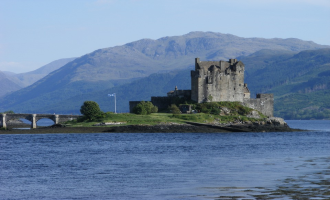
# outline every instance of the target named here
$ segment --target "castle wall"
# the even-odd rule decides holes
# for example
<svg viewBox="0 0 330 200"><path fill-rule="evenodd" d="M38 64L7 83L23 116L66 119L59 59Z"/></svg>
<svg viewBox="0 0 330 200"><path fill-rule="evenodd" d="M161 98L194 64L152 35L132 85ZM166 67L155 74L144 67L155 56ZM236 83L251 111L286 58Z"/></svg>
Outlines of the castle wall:
<svg viewBox="0 0 330 200"><path fill-rule="evenodd" d="M250 99L250 92L247 86L244 82L244 75L245 67L243 63L234 59L229 59L229 61L200 61L198 57L195 60L195 70L191 71L191 90L179 90L175 86L175 90L167 93L168 96L162 97L151 97L151 101L153 105L157 106L159 110L165 110L172 104L178 103L190 99L199 103L212 101L215 102L228 101L235 102L233 101L241 102L246 106L259 111L266 116L273 117L273 113L274 99L273 94L257 94L256 99ZM130 101L130 112L132 112L134 107L141 101Z"/></svg>
<svg viewBox="0 0 330 200"><path fill-rule="evenodd" d="M210 97L212 96L212 101L236 101L243 102L244 96L244 68L245 68L243 63L231 58L229 62L223 61L218 62L214 61L200 61L197 57L195 63L195 71L191 71L191 99L197 102L202 102L211 101Z"/></svg>
<svg viewBox="0 0 330 200"><path fill-rule="evenodd" d="M158 107L158 110L164 110L168 108L171 104L172 102L172 98L170 97L151 97L151 100L152 104Z"/></svg>
<svg viewBox="0 0 330 200"><path fill-rule="evenodd" d="M263 114L268 117L273 117L274 107L274 99L273 94L257 94L256 99L244 99L243 105L254 109L259 111Z"/></svg>
<svg viewBox="0 0 330 200"><path fill-rule="evenodd" d="M178 97L183 98L181 97L189 98L190 100L191 96L191 90L175 90L173 91L172 91L168 93L168 97Z"/></svg>

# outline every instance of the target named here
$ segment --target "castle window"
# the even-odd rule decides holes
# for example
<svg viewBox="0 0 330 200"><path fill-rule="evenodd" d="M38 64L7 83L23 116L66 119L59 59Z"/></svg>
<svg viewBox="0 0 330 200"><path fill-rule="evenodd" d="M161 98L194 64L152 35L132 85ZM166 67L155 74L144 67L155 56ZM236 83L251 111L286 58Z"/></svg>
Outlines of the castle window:
<svg viewBox="0 0 330 200"><path fill-rule="evenodd" d="M235 91L235 86L234 89Z"/></svg>

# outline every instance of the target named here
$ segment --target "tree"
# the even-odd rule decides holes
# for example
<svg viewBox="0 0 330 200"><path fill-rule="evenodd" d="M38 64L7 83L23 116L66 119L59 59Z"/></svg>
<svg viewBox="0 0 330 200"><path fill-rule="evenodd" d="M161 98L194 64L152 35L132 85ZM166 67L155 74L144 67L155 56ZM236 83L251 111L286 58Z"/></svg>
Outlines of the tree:
<svg viewBox="0 0 330 200"><path fill-rule="evenodd" d="M158 107L153 105L153 107L151 109L151 113L157 113L158 111Z"/></svg>
<svg viewBox="0 0 330 200"><path fill-rule="evenodd" d="M10 110L3 112L3 114L14 114L14 111Z"/></svg>
<svg viewBox="0 0 330 200"><path fill-rule="evenodd" d="M81 107L80 111L88 120L92 121L96 118L101 114L102 114L102 112L99 107L99 106L96 102L92 101L85 101Z"/></svg>
<svg viewBox="0 0 330 200"><path fill-rule="evenodd" d="M146 115L147 113L147 111L142 103L140 101L140 103L136 105L133 109L133 111L135 114Z"/></svg>
<svg viewBox="0 0 330 200"><path fill-rule="evenodd" d="M154 106L151 102L149 102L142 101L136 105L133 109L133 111L136 115L137 114L145 115L158 112L158 107Z"/></svg>

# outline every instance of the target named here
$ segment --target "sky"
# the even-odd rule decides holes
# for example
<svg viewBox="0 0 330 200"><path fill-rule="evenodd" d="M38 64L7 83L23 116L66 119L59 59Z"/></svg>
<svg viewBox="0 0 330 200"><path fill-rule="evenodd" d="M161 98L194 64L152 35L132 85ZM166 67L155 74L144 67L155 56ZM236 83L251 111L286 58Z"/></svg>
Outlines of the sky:
<svg viewBox="0 0 330 200"><path fill-rule="evenodd" d="M242 37L277 38L296 38L330 46L330 0L0 0L0 71L9 71L17 73L32 71L55 60L63 58L79 57L99 49L121 45L141 39L147 38L152 39L158 39L162 37L183 35L193 31L208 31L231 34Z"/></svg>

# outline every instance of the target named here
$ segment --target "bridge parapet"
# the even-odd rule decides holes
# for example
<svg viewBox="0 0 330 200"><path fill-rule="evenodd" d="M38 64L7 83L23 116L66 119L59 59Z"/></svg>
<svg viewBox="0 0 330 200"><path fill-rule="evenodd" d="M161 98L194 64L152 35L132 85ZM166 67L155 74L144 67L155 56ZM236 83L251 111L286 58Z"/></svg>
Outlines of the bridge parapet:
<svg viewBox="0 0 330 200"><path fill-rule="evenodd" d="M76 119L81 115L65 115L45 114L0 114L0 120L1 124L0 124L2 128L7 128L7 125L10 120L21 119L25 119L31 122L31 128L36 128L37 126L37 121L39 121L41 119L46 118L50 119L56 124L57 124L72 120Z"/></svg>

